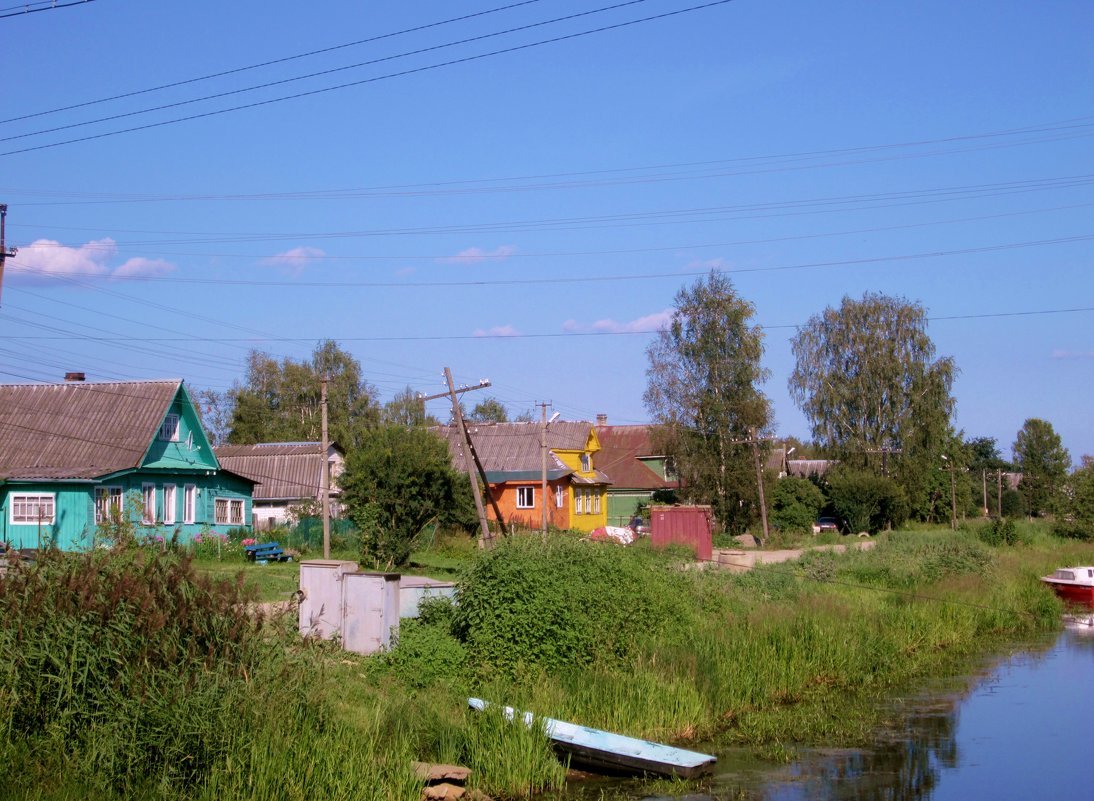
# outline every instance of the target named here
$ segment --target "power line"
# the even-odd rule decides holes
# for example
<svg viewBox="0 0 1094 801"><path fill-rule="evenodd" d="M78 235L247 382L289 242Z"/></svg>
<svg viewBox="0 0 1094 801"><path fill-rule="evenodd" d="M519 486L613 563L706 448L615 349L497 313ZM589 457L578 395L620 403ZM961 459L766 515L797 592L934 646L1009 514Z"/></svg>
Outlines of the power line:
<svg viewBox="0 0 1094 801"><path fill-rule="evenodd" d="M228 90L200 97L166 103L161 105L84 121L0 138L0 142L11 141L152 113L278 86L405 58L523 31L646 2L648 0L627 0L622 3L493 32L356 63L277 80L242 88Z"/></svg>
<svg viewBox="0 0 1094 801"><path fill-rule="evenodd" d="M429 281L407 282L381 281L327 281L275 279L263 280L235 278L210 278L159 276L121 276L114 279L137 282L170 283L228 286L270 286L336 288L391 288L408 289L505 286L602 283L617 283L654 280L691 278L711 273L726 274L776 272L849 266L859 266L889 262L898 262L996 252L1090 241L1094 239L1094 234L1080 234L1072 236L953 249L850 259L832 260L760 267L740 267L657 273L564 277L492 279L470 279L458 281ZM43 277L65 277L15 262L12 267L15 272Z"/></svg>
<svg viewBox="0 0 1094 801"><path fill-rule="evenodd" d="M639 330L542 333L484 334L456 335L418 335L414 336L396 335L352 337L337 337L336 342L425 342L448 341L482 341L503 340L587 338L625 336L644 336L660 333L663 329L653 328ZM928 322L1001 318L1094 312L1094 306L1001 312L974 313L926 318ZM174 342L178 341L223 343L236 342L306 342L315 341L315 337L270 337L259 340L209 337L168 338L161 337L141 337L144 342ZM78 339L97 342L110 342L131 339L127 337L86 337L7 335L6 340L67 340ZM758 324L754 326L765 331L799 329L802 324Z"/></svg>
<svg viewBox="0 0 1094 801"><path fill-rule="evenodd" d="M579 38L727 4L734 0L713 0L709 2L645 17L504 48L354 81L245 104L142 125L4 152L0 152L1 157L36 151L128 133L150 129L269 105L295 99L303 98L363 85L485 59Z"/></svg>
<svg viewBox="0 0 1094 801"><path fill-rule="evenodd" d="M0 124L4 124L81 108L218 78L358 46L468 20L540 2L542 0L523 0L523 1L482 11L442 20L367 38L236 68L97 99L0 120ZM39 0L39 4L53 3L55 0ZM76 0L80 2L87 2L91 0Z"/></svg>
<svg viewBox="0 0 1094 801"><path fill-rule="evenodd" d="M5 18L58 9L84 4L95 0L69 0L65 2L58 2L58 0L33 0L16 6L11 6L0 10L0 18Z"/></svg>

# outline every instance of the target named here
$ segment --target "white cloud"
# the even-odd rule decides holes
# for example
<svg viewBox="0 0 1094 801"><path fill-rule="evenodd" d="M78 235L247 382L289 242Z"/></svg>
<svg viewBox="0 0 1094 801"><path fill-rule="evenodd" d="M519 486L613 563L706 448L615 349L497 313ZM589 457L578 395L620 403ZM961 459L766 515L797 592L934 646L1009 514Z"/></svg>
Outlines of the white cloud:
<svg viewBox="0 0 1094 801"><path fill-rule="evenodd" d="M36 278L48 276L73 277L104 275L110 272L107 263L117 250L115 240L108 238L89 242L79 247L70 247L53 240L41 239L19 249L17 265L25 269L27 277Z"/></svg>
<svg viewBox="0 0 1094 801"><path fill-rule="evenodd" d="M509 245L501 245L489 252L478 247L468 248L453 256L437 259L443 263L466 264L474 264L486 261L503 261L517 252L516 247Z"/></svg>
<svg viewBox="0 0 1094 801"><path fill-rule="evenodd" d="M322 249L311 247L298 247L264 259L260 262L265 265L285 267L296 270L302 269L313 261L326 255Z"/></svg>
<svg viewBox="0 0 1094 801"><path fill-rule="evenodd" d="M477 329L473 332L473 336L480 337L516 336L520 333L513 325L508 324L501 326L495 326L488 329Z"/></svg>
<svg viewBox="0 0 1094 801"><path fill-rule="evenodd" d="M608 333L644 333L664 329L672 319L673 309L669 308L630 321L622 322L609 318L601 319L589 324L584 323L571 319L565 321L562 326L565 331L576 333L601 332Z"/></svg>
<svg viewBox="0 0 1094 801"><path fill-rule="evenodd" d="M149 259L137 257L130 259L112 272L112 276L116 278L131 277L153 277L165 275L175 270L175 265L162 259Z"/></svg>

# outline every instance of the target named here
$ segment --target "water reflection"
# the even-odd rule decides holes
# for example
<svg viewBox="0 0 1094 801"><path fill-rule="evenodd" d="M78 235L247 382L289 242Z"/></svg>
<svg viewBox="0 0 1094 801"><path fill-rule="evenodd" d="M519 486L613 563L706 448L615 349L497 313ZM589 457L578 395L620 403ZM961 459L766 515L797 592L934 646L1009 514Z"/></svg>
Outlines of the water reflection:
<svg viewBox="0 0 1094 801"><path fill-rule="evenodd" d="M731 799L742 801L947 801L951 799L1065 796L1067 788L1094 786L1094 762L1086 755L1084 735L1094 714L1094 626L1084 626L1042 642L1025 644L1015 653L1002 656L984 670L935 687L923 695L893 702L888 724L869 750L807 750L790 767L759 763L743 751L719 751L719 771L701 792L682 788L678 794L654 795L640 782L592 781L571 788L570 798L698 800Z"/></svg>

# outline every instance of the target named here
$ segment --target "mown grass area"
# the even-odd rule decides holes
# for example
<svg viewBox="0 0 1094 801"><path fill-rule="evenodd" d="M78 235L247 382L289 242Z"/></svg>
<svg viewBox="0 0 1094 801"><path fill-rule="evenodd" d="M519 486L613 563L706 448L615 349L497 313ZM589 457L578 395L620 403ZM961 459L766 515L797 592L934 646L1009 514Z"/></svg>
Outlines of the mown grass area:
<svg viewBox="0 0 1094 801"><path fill-rule="evenodd" d="M541 734L465 708L468 695L631 735L713 748L742 744L769 758L791 759L795 745L853 745L867 743L878 720L879 699L932 677L965 671L972 659L1006 642L1058 627L1060 606L1036 578L1059 565L1094 561L1094 546L1052 538L1039 527L1025 527L1017 545L991 548L972 531L890 532L870 552L814 553L796 563L762 567L743 575L685 568L686 555L592 543L561 535L544 544L537 536L517 538L481 553L469 541L443 542L411 558L423 570L459 570L461 605L428 604L421 619L403 623L397 648L385 654L358 658L328 644L300 643L291 620L253 627L235 612L255 591L280 592L275 581L295 577L294 565L146 565L146 555L96 563L94 573L117 581L81 583L66 559L18 593L0 589L0 758L20 781L0 788L3 798L177 798L194 799L417 798L420 788L406 766L411 759L462 763L473 769L472 785L500 799L560 788L564 773ZM160 595L131 603L116 587L130 587L144 575L159 576ZM158 630L141 626L149 609L186 612L156 615ZM243 567L243 585L212 579ZM34 611L36 627L14 625ZM177 653L190 654L181 673Z"/></svg>

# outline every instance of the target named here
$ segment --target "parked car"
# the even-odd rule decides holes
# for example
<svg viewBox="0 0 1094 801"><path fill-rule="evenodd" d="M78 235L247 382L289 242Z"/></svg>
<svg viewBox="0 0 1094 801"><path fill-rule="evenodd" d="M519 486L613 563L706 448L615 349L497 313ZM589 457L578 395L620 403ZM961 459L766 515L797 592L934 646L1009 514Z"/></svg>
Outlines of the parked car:
<svg viewBox="0 0 1094 801"><path fill-rule="evenodd" d="M813 535L830 532L833 533L838 533L841 529L840 523L838 519L834 517L819 517L812 526Z"/></svg>

